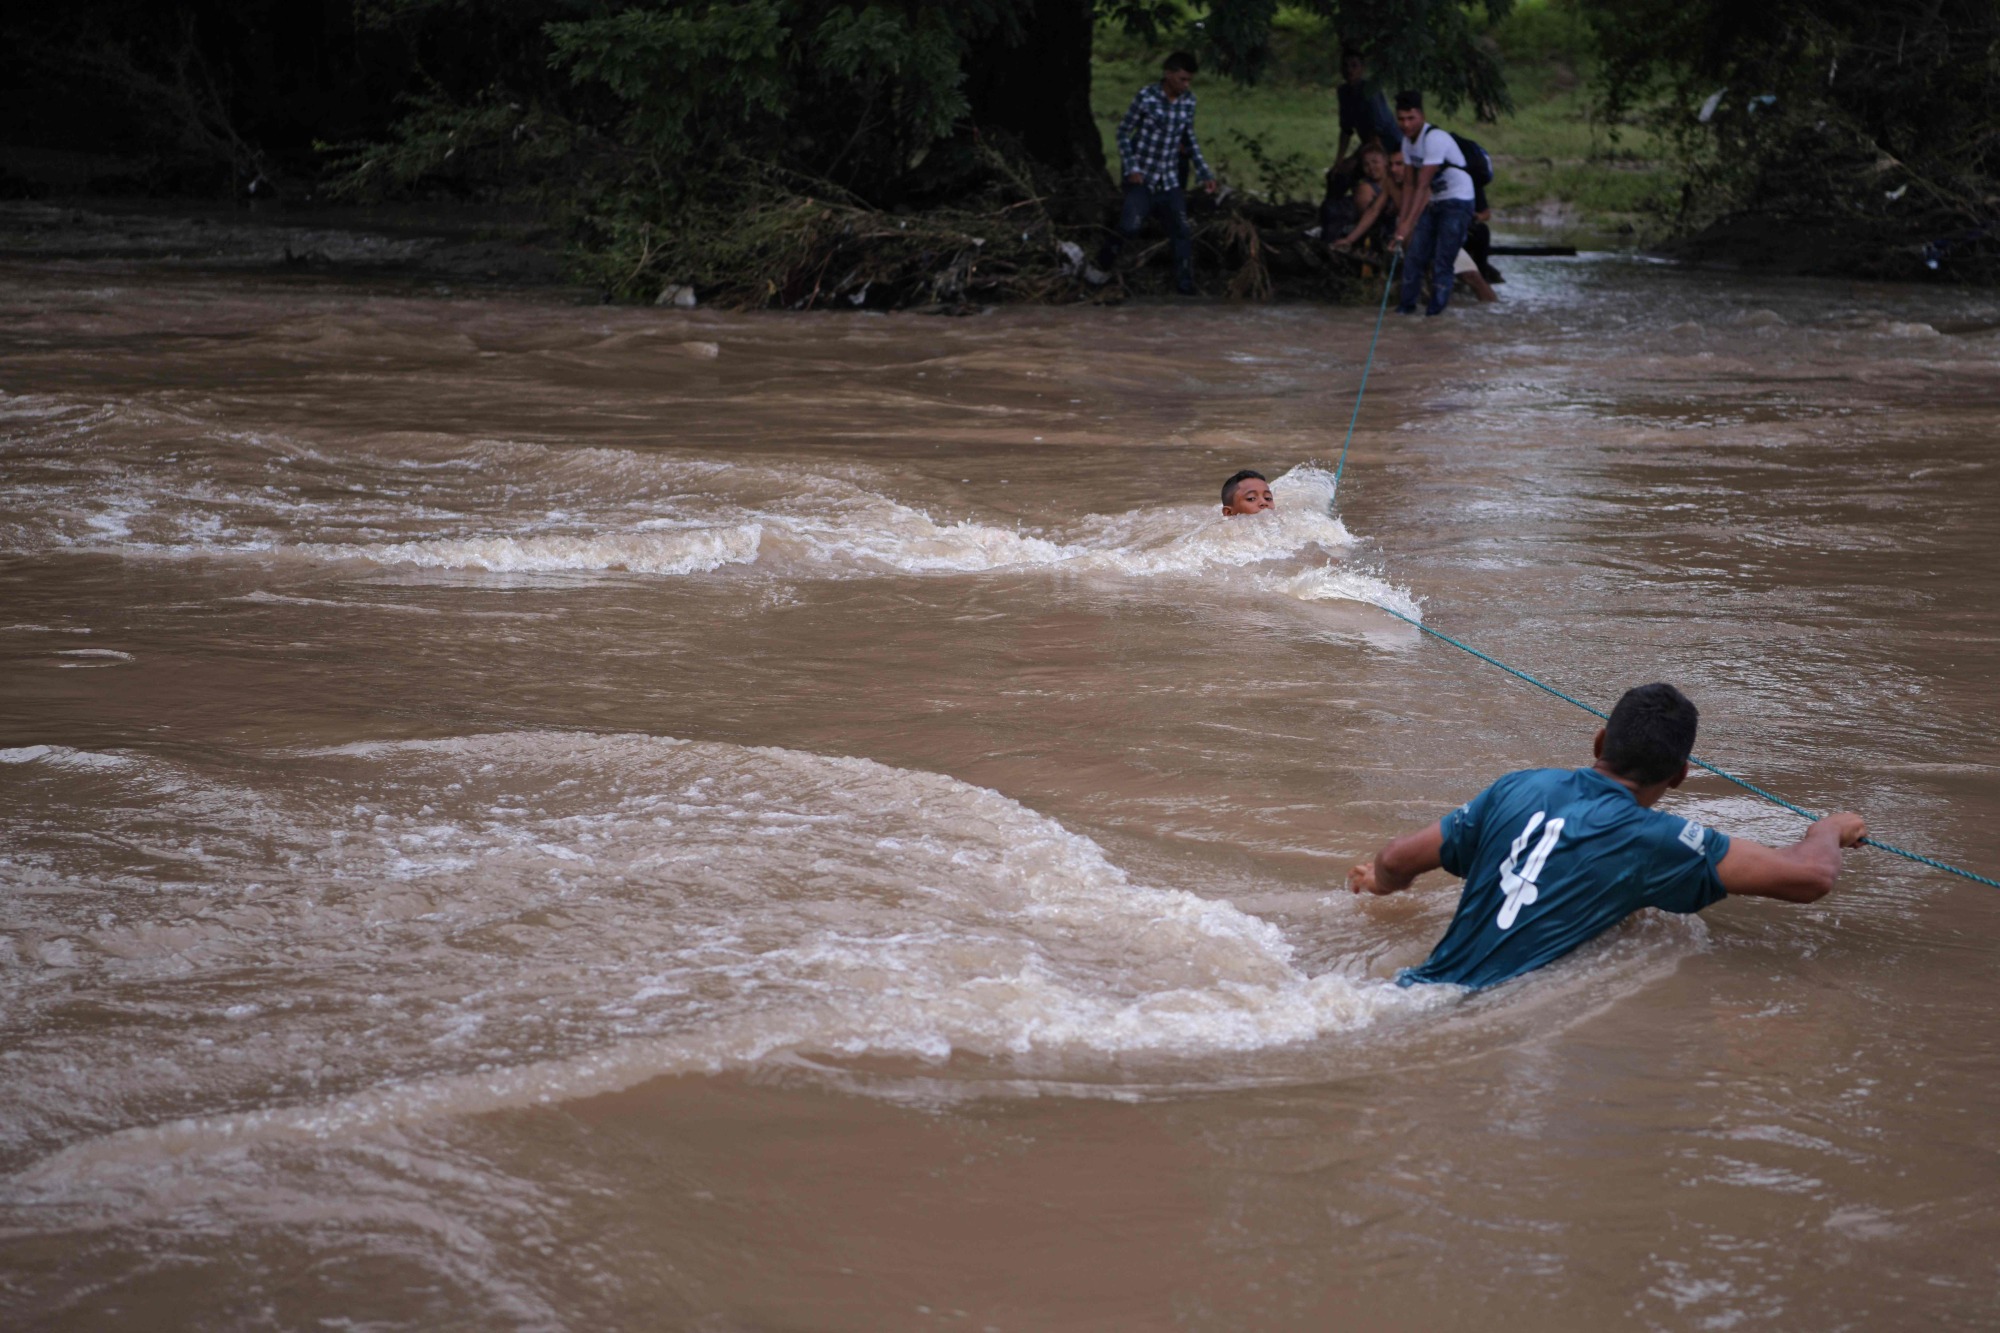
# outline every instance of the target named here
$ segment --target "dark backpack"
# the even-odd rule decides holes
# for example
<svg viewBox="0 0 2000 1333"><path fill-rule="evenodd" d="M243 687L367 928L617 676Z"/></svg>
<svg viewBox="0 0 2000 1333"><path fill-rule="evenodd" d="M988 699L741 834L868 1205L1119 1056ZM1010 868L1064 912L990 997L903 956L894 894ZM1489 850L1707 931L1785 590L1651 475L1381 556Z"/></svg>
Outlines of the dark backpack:
<svg viewBox="0 0 2000 1333"><path fill-rule="evenodd" d="M1494 176L1492 161L1489 154L1474 140L1450 131L1445 131L1456 143L1466 161L1466 170L1476 189L1481 190L1492 183Z"/></svg>

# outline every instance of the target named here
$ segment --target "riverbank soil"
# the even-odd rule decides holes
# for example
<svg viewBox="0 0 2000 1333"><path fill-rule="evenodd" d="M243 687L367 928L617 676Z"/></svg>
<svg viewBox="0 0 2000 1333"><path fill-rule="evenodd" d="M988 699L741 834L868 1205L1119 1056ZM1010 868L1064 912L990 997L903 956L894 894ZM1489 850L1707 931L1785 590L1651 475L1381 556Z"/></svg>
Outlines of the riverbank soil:
<svg viewBox="0 0 2000 1333"><path fill-rule="evenodd" d="M0 201L0 262L119 262L151 268L439 291L553 290L570 299L593 302L605 295L578 282L558 235L528 212L470 206L264 207L79 198L70 201ZM777 272L747 272L733 284L691 289L694 301L742 308L919 310L928 313L968 314L997 302L1104 304L1173 294L1175 279L1169 244L1157 231L1132 244L1102 285L1087 281L1083 269L1108 231L1086 227L1063 229L1074 241L1045 222L1018 236L994 234L996 219L852 213L846 224L829 208L798 200L798 254ZM1331 253L1309 234L1314 210L1240 200L1221 208L1204 198L1192 209L1197 279L1207 296L1243 299L1352 300L1365 274L1359 260ZM661 301L669 305L682 284L668 284Z"/></svg>
<svg viewBox="0 0 2000 1333"><path fill-rule="evenodd" d="M1661 243L1659 253L1684 260L1796 277L1854 277L1908 280L1924 276L1923 241L1906 235L1889 240L1878 234L1863 234L1851 227L1816 226L1794 219L1751 214L1724 218L1694 234Z"/></svg>

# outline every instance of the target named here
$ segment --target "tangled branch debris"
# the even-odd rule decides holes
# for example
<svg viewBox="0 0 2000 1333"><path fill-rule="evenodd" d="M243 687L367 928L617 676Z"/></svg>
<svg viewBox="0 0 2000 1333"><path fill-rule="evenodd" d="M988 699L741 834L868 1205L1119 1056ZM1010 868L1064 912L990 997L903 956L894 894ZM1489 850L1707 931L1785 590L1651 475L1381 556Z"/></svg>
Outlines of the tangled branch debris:
<svg viewBox="0 0 2000 1333"><path fill-rule="evenodd" d="M889 213L846 199L784 192L745 209L691 216L675 229L642 221L614 231L591 275L612 295L647 300L691 286L703 303L738 309L899 309L958 314L996 303L1108 303L1172 290L1170 249L1162 237L1135 248L1131 261L1101 287L1085 281L1086 264L1107 234L1101 227L1059 225L1031 199L988 210L941 208L911 213ZM1205 289L1244 301L1301 298L1339 301L1354 298L1361 271L1347 256L1333 255L1305 230L1313 221L1311 208L1231 201L1195 218L1196 273Z"/></svg>

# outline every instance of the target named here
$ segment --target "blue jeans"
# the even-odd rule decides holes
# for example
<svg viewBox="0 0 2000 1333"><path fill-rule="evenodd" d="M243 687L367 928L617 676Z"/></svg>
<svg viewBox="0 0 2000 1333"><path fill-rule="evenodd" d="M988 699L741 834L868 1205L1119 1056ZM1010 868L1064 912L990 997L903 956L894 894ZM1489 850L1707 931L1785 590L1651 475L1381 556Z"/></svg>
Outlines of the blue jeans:
<svg viewBox="0 0 2000 1333"><path fill-rule="evenodd" d="M1473 218L1473 202L1468 200L1436 200L1421 213L1411 236L1405 257L1398 310L1406 314L1414 313L1426 271L1433 275L1433 288L1426 314L1438 315L1446 308L1452 291L1454 260L1464 244Z"/></svg>
<svg viewBox="0 0 2000 1333"><path fill-rule="evenodd" d="M1157 189L1127 182L1124 186L1121 213L1116 233L1105 242L1098 259L1098 266L1107 270L1113 267L1125 241L1138 237L1150 216L1158 216L1171 239L1178 283L1192 283L1192 234L1187 212L1185 192L1176 184Z"/></svg>

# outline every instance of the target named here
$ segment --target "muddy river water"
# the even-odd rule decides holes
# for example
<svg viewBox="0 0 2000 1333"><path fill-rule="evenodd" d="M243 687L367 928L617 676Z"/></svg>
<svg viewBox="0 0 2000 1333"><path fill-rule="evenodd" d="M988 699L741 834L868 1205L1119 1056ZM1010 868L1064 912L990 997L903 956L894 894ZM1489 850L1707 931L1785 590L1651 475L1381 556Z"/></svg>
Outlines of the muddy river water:
<svg viewBox="0 0 2000 1333"><path fill-rule="evenodd" d="M2000 318L1991 299L1928 289L1755 281L1628 260L1516 261L1500 307L1388 324L1336 507L1331 482L1374 311L1212 304L921 316L741 316L580 307L526 294L469 299L95 261L0 268L0 1321L14 1328L1042 1329L1992 1327L2000 1313L2000 892L1863 850L1820 905L1725 901L1698 918L1639 917L1546 971L1482 994L1393 986L1450 919L1454 881L1367 903L1334 891L1347 863L1516 768L1587 763L1593 720L1375 610L1394 606L1604 707L1631 683L1674 680L1703 707L1702 754L1812 808L1857 807L1885 839L1991 873L2000 865ZM1667 807L1734 834L1789 841L1798 818L1704 777ZM1214 490L1239 465L1277 477L1277 515L1222 521Z"/></svg>

